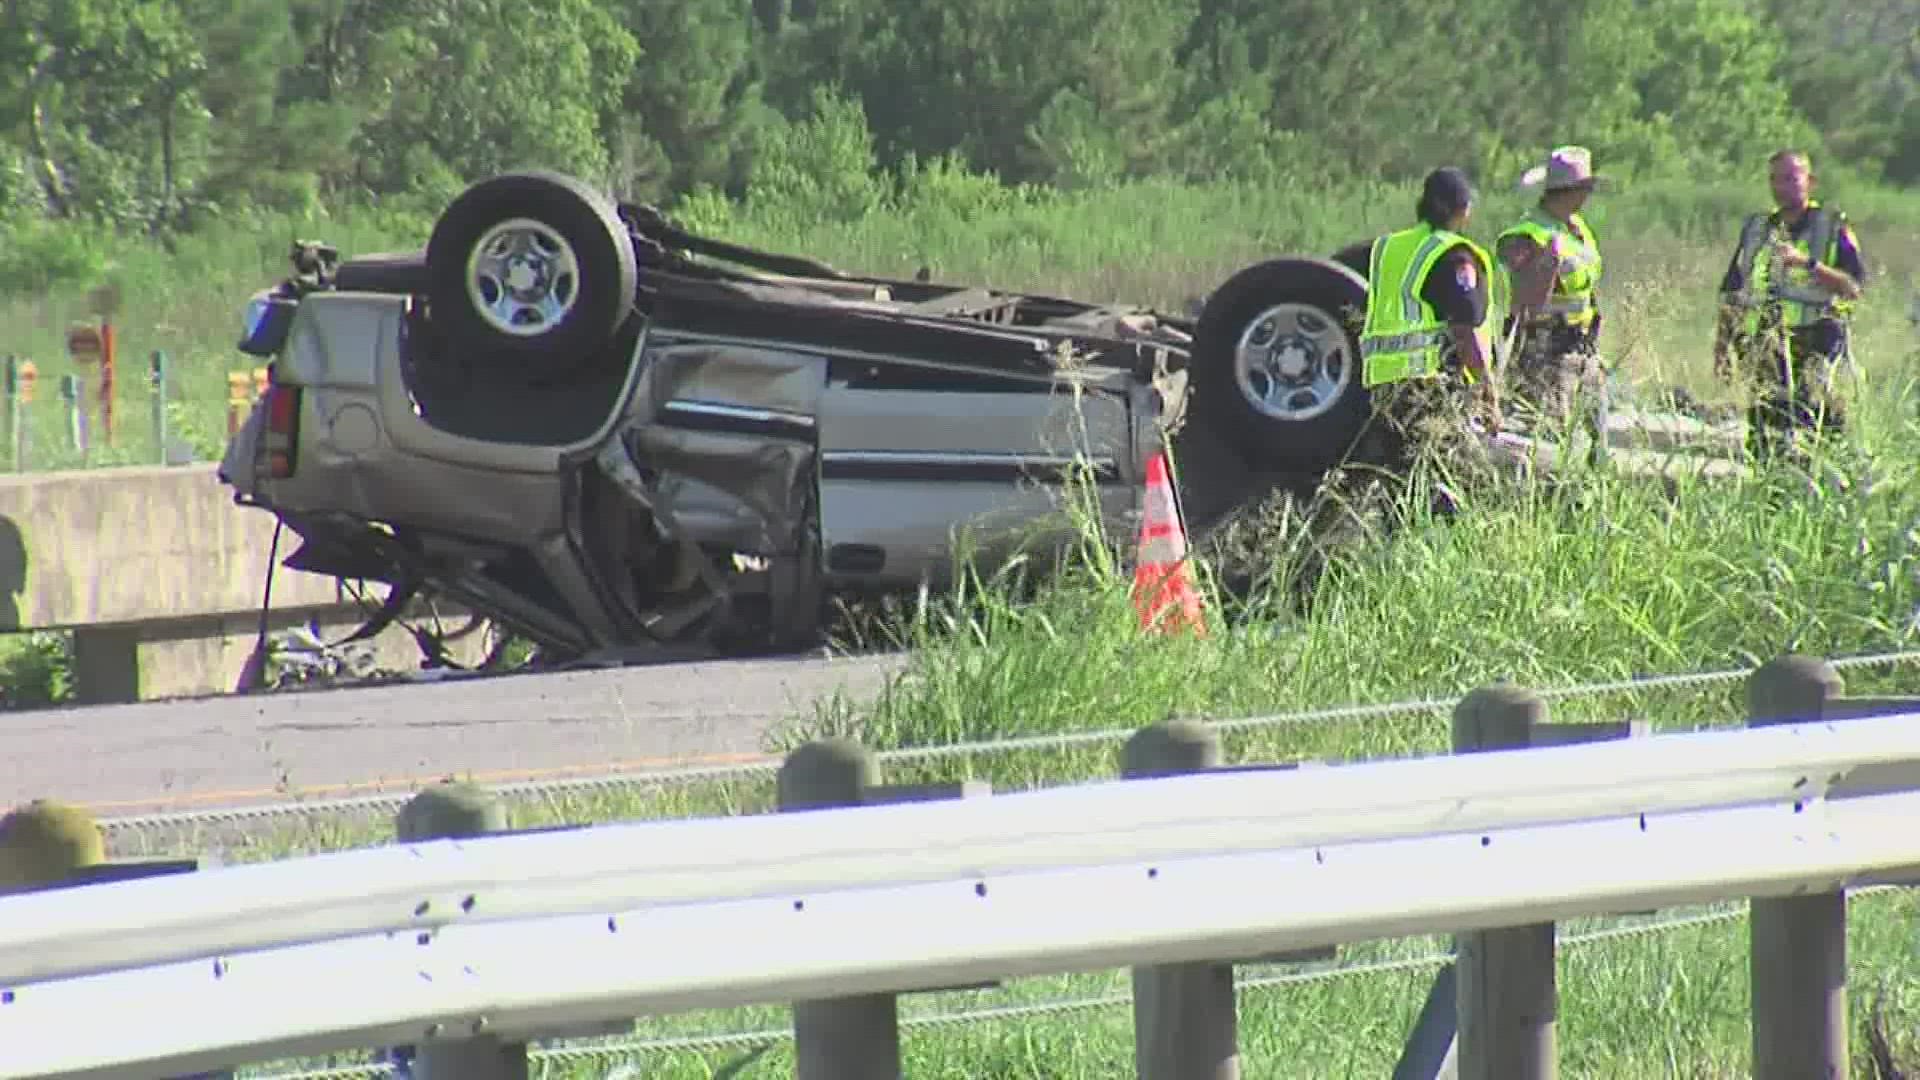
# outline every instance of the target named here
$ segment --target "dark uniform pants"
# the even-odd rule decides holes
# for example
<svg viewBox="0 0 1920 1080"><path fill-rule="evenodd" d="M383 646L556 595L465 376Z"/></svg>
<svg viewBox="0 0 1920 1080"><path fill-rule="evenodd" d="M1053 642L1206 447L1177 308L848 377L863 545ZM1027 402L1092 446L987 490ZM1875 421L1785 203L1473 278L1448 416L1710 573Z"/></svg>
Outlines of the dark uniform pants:
<svg viewBox="0 0 1920 1080"><path fill-rule="evenodd" d="M1846 401L1835 383L1847 359L1848 328L1834 320L1825 320L1787 332L1737 340L1733 345L1754 396L1747 415L1747 448L1754 457L1766 460L1784 452L1795 453L1800 435L1843 434L1847 419Z"/></svg>
<svg viewBox="0 0 1920 1080"><path fill-rule="evenodd" d="M1607 429L1611 404L1608 376L1597 349L1598 319L1588 328L1569 327L1563 323L1549 323L1523 328L1512 359L1509 380L1513 410L1535 438L1563 439L1570 435L1576 415L1591 439L1590 458L1596 462L1604 460L1608 446Z"/></svg>
<svg viewBox="0 0 1920 1080"><path fill-rule="evenodd" d="M1470 457L1462 452L1477 450L1467 425L1470 409L1468 402L1469 387L1457 366L1434 377L1406 379L1373 387L1370 392L1373 405L1372 435L1379 440L1367 456L1403 478L1424 458L1438 458L1449 467Z"/></svg>

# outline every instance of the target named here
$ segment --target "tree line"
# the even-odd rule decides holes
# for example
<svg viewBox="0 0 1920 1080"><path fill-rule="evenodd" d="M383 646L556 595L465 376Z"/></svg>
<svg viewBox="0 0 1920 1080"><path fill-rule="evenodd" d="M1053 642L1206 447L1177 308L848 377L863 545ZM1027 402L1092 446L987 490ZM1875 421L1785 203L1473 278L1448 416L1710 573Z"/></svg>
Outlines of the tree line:
<svg viewBox="0 0 1920 1080"><path fill-rule="evenodd" d="M850 114L848 160L896 171L945 160L1010 181L1083 189L1145 176L1334 184L1351 177L1407 178L1443 161L1509 177L1559 141L1592 145L1604 170L1629 175L1757 175L1765 153L1782 143L1809 147L1822 167L1893 185L1920 182L1920 0L1852 0L1837 6L1763 0L1168 0L455 0L5 0L0 12L0 220L83 219L132 230L171 231L244 210L291 212L374 203L431 205L478 176L531 163L579 173L627 198L664 202L701 189L741 196L797 123Z"/></svg>

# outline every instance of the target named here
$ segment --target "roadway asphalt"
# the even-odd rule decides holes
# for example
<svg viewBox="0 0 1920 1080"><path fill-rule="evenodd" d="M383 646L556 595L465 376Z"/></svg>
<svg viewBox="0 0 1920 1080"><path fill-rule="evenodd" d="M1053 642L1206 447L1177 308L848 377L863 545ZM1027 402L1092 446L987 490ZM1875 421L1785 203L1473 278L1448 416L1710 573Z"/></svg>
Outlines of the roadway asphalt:
<svg viewBox="0 0 1920 1080"><path fill-rule="evenodd" d="M741 761L764 755L763 735L781 720L811 715L811 702L840 690L852 698L874 693L905 658L893 655L849 658L722 661L505 676L300 692L0 713L0 808L44 796L87 805L103 815L285 801L298 795L333 796L400 790L456 772L493 782Z"/></svg>

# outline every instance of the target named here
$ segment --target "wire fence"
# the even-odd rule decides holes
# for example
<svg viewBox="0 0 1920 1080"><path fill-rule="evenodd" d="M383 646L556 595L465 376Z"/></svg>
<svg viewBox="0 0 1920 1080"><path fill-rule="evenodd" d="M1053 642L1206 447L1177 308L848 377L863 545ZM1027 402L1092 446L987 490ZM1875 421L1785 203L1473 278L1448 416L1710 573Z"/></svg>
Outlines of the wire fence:
<svg viewBox="0 0 1920 1080"><path fill-rule="evenodd" d="M315 819L377 813L395 814L413 795L409 790L386 793L260 804L188 809L102 818L100 824L108 835L159 832L217 826L239 826L277 819ZM773 777L783 763L780 756L770 755L759 760L719 765L501 783L487 786L503 799L566 799L595 794L627 793L642 789ZM878 763L927 763L992 755L1119 745L1136 733L1136 727L1116 727L954 743L891 748L875 752ZM1382 721L1424 714L1444 715L1457 704L1457 698L1430 699L1342 706L1233 718L1202 718L1202 722L1224 733L1329 723ZM1644 676L1617 680L1535 688L1542 697L1552 701L1736 683L1752 674L1753 666ZM1920 649L1830 659L1835 668L1891 667L1920 661Z"/></svg>
<svg viewBox="0 0 1920 1080"><path fill-rule="evenodd" d="M637 1059L679 1053L702 1054L755 1051L792 1041L791 1028L761 1028L746 1030L724 1030L671 1035L584 1040L561 1040L529 1047L529 1062L551 1067L608 1066ZM898 1021L902 1030L951 1028L986 1023L1048 1019L1125 1008L1133 1001L1128 991L1103 994L1062 996L973 1008L952 1009L935 1006L903 1014ZM1436 951L1414 956L1307 967L1260 974L1236 972L1235 985L1241 993L1264 993L1334 981L1438 970L1454 960L1450 952ZM1715 904L1684 914L1619 917L1614 925L1581 932L1557 932L1558 948L1572 950L1628 939L1658 936L1686 929L1744 921L1749 913L1746 900ZM385 1060L316 1069L242 1074L249 1080L348 1080L396 1076L398 1068ZM1901 886L1875 885L1848 891L1849 901L1904 891Z"/></svg>

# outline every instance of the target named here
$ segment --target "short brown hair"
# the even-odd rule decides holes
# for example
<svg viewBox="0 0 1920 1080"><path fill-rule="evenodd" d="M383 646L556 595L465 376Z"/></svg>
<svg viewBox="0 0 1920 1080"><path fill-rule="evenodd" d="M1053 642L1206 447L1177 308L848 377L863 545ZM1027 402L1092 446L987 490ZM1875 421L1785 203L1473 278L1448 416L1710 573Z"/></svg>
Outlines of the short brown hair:
<svg viewBox="0 0 1920 1080"><path fill-rule="evenodd" d="M1810 173L1814 170L1810 156L1806 151L1790 147L1777 150L1768 157L1768 164L1770 168L1784 161L1795 160Z"/></svg>

